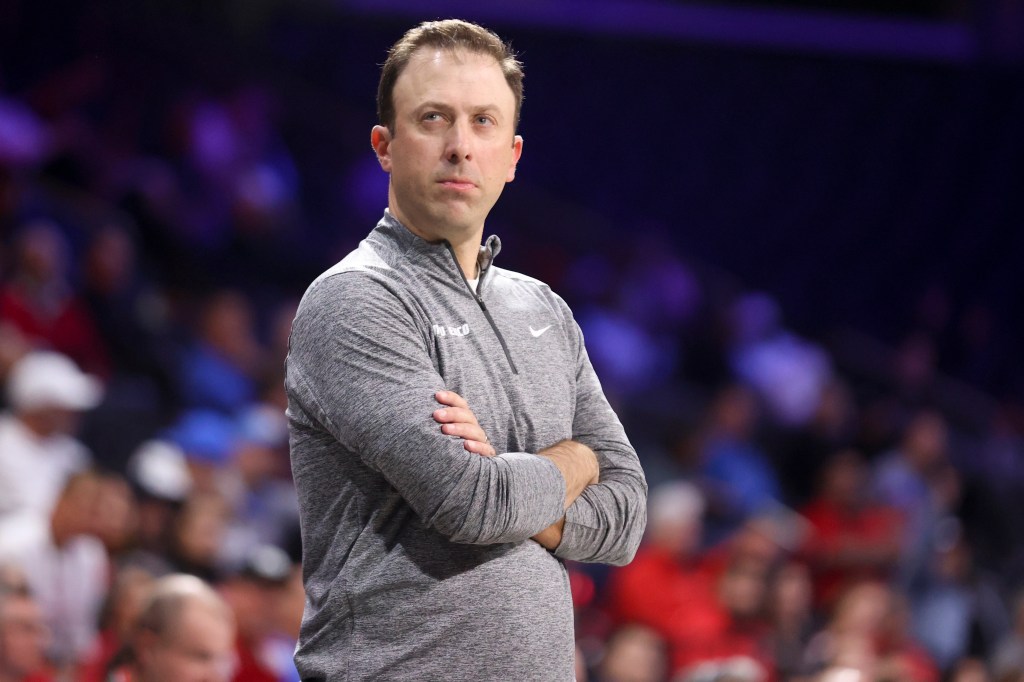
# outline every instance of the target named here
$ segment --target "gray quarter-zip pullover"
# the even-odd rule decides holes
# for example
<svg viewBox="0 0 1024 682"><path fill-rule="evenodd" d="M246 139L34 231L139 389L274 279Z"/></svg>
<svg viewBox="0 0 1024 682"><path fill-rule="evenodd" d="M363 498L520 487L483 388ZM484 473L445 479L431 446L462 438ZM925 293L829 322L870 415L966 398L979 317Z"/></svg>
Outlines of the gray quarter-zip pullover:
<svg viewBox="0 0 1024 682"><path fill-rule="evenodd" d="M448 244L423 241L387 213L358 248L314 281L302 299L292 329L286 379L292 467L300 501L306 605L295 662L304 680L573 680L573 607L562 559L623 564L633 557L645 527L646 483L636 455L601 390L569 307L542 282L491 265L501 243L491 236L482 250L477 294L467 284ZM567 512L562 542L553 554L529 538L562 517L566 482L551 461L533 454L569 437L590 446L599 457L600 483L588 487ZM461 439L445 435L432 417L437 390L452 390L465 397L499 455L490 459L465 451Z"/></svg>

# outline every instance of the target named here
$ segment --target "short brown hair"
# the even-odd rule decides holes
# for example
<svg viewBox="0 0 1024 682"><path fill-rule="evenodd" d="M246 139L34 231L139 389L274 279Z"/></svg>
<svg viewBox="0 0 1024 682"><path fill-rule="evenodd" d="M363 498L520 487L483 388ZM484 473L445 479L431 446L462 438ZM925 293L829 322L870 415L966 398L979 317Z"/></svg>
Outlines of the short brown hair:
<svg viewBox="0 0 1024 682"><path fill-rule="evenodd" d="M414 53L421 47L432 47L453 50L461 49L495 57L515 98L515 110L514 125L518 127L523 98L523 66L507 43L503 42L495 33L474 23L456 19L424 22L406 32L391 48L383 65L377 93L377 111L379 123L394 133L395 115L393 92L396 81Z"/></svg>

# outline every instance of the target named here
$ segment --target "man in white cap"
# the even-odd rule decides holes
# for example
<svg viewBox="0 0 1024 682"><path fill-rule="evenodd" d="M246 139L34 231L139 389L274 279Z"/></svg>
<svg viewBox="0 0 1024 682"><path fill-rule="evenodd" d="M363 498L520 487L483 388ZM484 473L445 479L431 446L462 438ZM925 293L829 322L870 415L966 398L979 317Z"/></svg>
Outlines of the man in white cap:
<svg viewBox="0 0 1024 682"><path fill-rule="evenodd" d="M51 351L35 351L27 354L13 365L6 381L8 411L0 415L0 516L23 511L35 511L48 516L69 475L86 468L91 459L88 450L74 436L80 414L97 406L102 399L102 386L98 379L84 373L66 356Z"/></svg>

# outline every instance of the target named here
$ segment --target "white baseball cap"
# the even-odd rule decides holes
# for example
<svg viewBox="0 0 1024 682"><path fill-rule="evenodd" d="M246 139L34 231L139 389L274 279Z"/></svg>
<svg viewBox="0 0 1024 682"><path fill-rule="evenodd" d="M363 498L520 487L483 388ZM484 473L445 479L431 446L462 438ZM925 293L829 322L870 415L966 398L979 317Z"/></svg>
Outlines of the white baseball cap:
<svg viewBox="0 0 1024 682"><path fill-rule="evenodd" d="M52 351L33 351L24 356L13 365L7 379L7 395L10 406L16 410L21 411L52 407L78 411L88 410L97 407L102 400L103 390L101 382L95 377L82 372L70 358Z"/></svg>

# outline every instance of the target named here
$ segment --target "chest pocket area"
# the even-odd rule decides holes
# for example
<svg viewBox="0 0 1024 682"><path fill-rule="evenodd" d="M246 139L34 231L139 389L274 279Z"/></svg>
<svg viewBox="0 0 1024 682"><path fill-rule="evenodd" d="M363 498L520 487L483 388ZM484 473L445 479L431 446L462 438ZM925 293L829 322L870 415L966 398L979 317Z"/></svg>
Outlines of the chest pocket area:
<svg viewBox="0 0 1024 682"><path fill-rule="evenodd" d="M576 359L559 325L535 324L524 324L515 346L518 350L513 356L519 371L518 380L522 403L526 406L522 415L517 415L516 420L521 432L529 434L535 443L533 451L549 446L558 441L572 437L572 422L575 409L575 382Z"/></svg>

